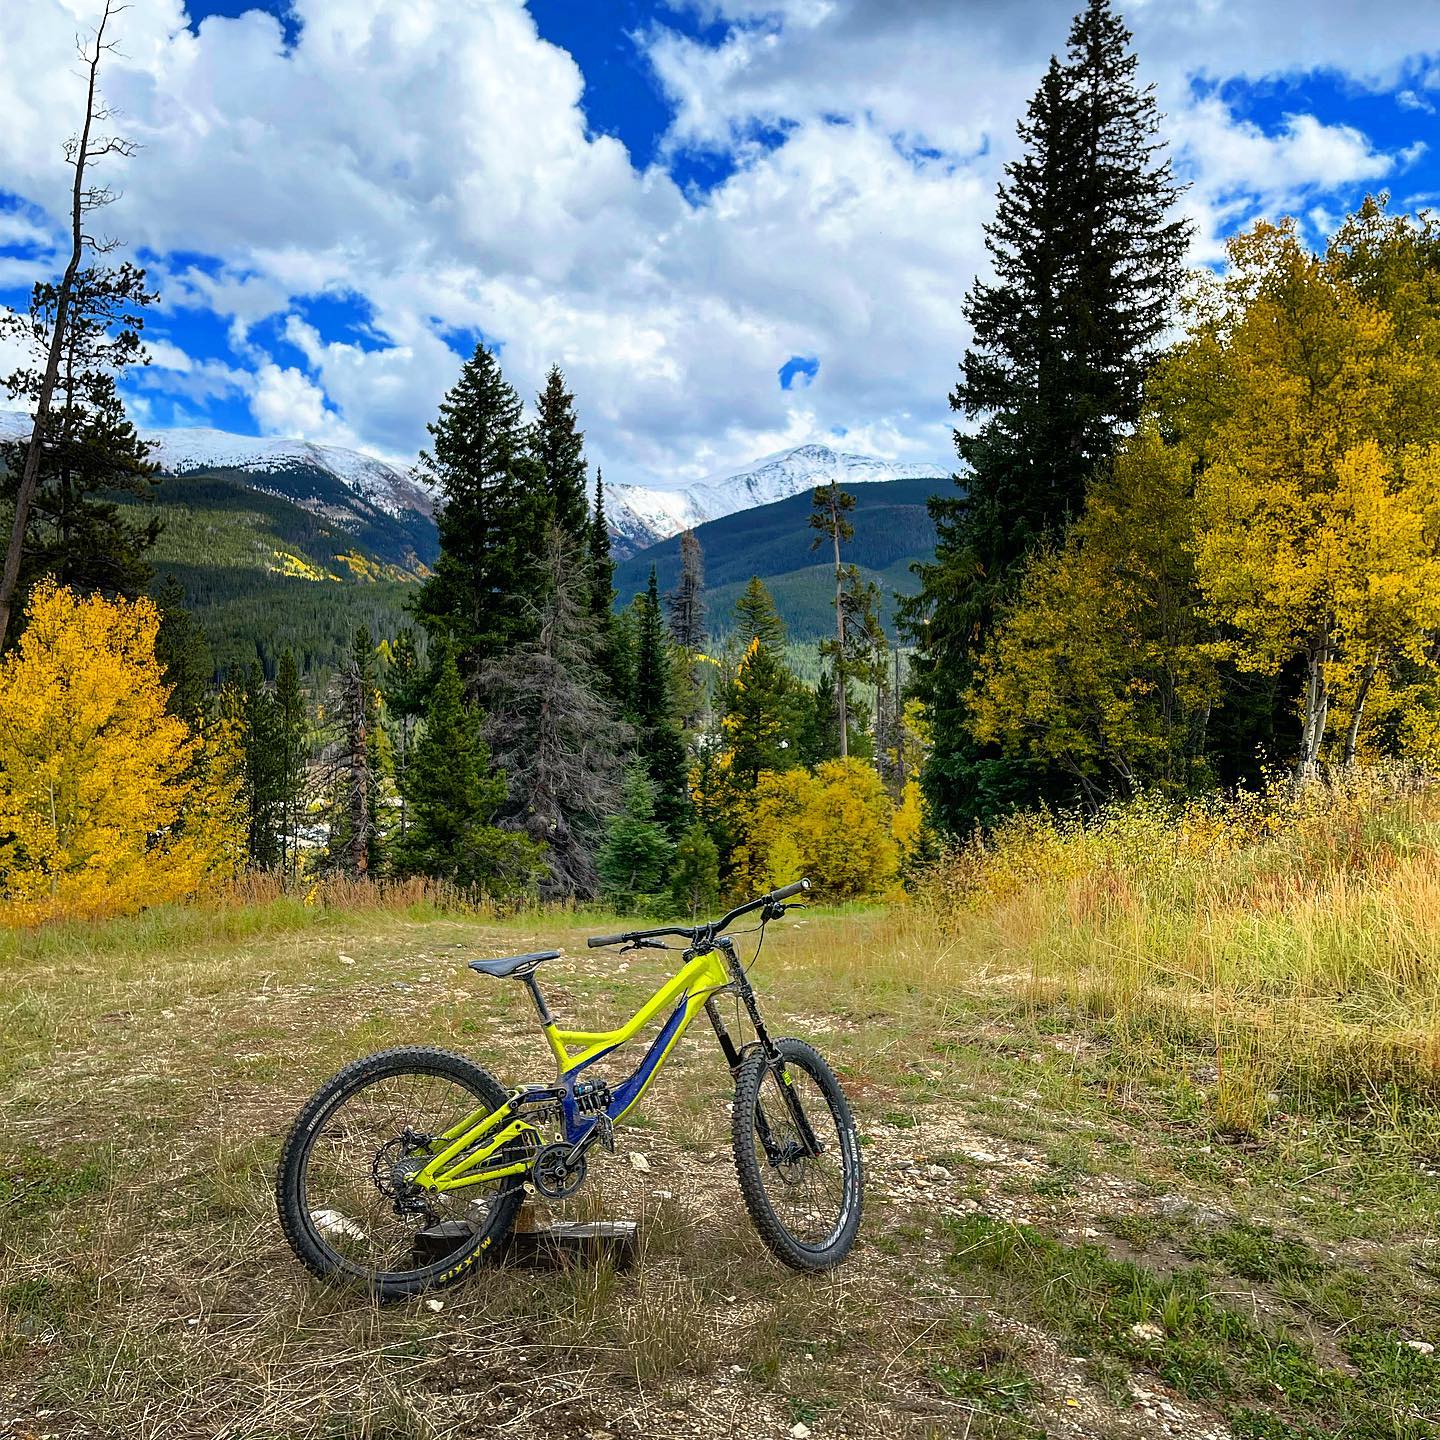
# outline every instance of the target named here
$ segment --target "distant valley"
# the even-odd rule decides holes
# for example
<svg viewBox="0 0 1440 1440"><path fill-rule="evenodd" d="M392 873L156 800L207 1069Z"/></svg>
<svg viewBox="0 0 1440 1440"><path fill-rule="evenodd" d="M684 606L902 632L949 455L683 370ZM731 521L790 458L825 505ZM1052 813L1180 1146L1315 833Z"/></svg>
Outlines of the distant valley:
<svg viewBox="0 0 1440 1440"><path fill-rule="evenodd" d="M833 631L834 564L812 548L815 532L808 527L812 493L808 487L801 493L696 526L704 557L707 604L712 632L728 630L731 608L751 576L759 575L771 590L793 640L812 640ZM857 503L852 518L856 537L846 548L845 558L880 585L883 598L882 617L891 628L893 591L911 595L917 587L910 565L934 557L935 533L925 503L943 484L931 477L846 484ZM653 563L662 592L674 587L680 571L679 537L658 543L617 565L616 586L621 604L645 587Z"/></svg>

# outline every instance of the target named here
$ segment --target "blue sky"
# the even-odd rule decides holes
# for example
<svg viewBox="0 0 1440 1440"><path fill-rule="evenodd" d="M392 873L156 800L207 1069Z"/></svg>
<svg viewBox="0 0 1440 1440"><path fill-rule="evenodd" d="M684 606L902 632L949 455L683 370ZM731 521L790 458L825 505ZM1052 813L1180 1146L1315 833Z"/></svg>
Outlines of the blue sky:
<svg viewBox="0 0 1440 1440"><path fill-rule="evenodd" d="M557 361L575 386L592 456L613 480L688 480L818 436L891 457L944 461L949 454L947 394L968 336L958 301L985 261L983 230L1019 116L1051 52L1062 48L1075 0L413 0L303 0L261 7L234 0L147 0L121 16L121 51L103 85L141 152L104 176L124 192L105 222L150 269L164 298L148 329L155 363L126 387L133 414L146 426L202 424L349 444L405 462L466 353L483 337L527 399ZM1225 236L1262 215L1295 213L1315 244L1368 190L1388 189L1406 209L1440 200L1440 14L1430 2L1362 8L1339 0L1150 0L1119 6L1135 32L1143 79L1155 83L1196 231L1195 264L1218 263ZM0 10L0 45L28 59L0 81L0 304L21 305L32 281L56 271L66 180L59 150L79 111L72 43L94 0L30 0Z"/></svg>

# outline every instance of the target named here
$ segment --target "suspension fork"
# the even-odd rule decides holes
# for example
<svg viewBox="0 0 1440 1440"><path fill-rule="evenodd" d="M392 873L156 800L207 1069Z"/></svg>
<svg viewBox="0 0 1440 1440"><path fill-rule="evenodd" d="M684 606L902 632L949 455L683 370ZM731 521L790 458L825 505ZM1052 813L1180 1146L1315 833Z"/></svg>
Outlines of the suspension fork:
<svg viewBox="0 0 1440 1440"><path fill-rule="evenodd" d="M755 1030L765 1064L774 1076L807 1154L813 1157L822 1153L824 1146L818 1139L795 1092L783 1059L770 1036L760 1013L754 990L729 938L720 936L715 943L723 953L732 979L733 987L744 1003ZM715 1004L715 996L710 996L705 1003L706 1010L733 1076L737 1074L742 1058L727 1030ZM768 1157L776 1158L768 1122L761 1109L757 1108L756 1127Z"/></svg>

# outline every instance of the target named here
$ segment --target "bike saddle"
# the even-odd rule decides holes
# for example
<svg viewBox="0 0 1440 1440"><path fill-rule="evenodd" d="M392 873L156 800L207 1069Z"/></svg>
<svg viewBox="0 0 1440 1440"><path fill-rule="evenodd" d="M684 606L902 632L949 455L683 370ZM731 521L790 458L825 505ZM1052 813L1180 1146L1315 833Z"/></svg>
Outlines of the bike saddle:
<svg viewBox="0 0 1440 1440"><path fill-rule="evenodd" d="M488 960L477 960L469 962L469 967L475 971L497 977L528 976L540 963L560 957L561 952L550 950Z"/></svg>

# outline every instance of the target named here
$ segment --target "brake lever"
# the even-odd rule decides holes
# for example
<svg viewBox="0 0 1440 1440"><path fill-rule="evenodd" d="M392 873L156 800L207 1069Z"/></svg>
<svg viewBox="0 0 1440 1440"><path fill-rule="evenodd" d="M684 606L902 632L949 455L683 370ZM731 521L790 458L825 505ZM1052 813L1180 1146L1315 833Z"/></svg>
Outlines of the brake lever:
<svg viewBox="0 0 1440 1440"><path fill-rule="evenodd" d="M669 947L657 940L649 939L637 939L622 945L617 953L622 954L632 950L647 949L667 950Z"/></svg>

